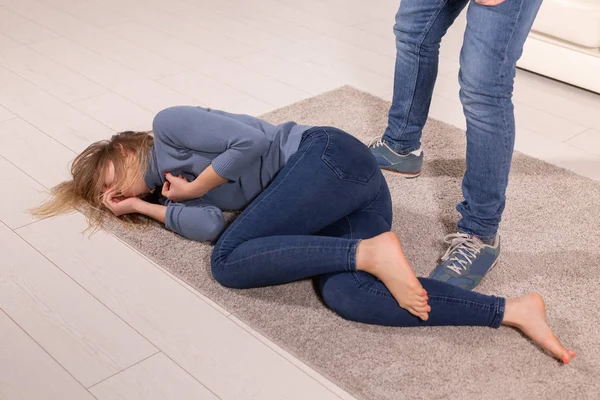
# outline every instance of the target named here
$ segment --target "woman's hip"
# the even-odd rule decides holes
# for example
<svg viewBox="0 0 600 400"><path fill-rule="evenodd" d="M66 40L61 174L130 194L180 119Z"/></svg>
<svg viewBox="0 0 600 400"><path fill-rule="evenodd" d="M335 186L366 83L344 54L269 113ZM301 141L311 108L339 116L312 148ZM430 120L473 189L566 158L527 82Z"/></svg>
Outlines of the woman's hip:
<svg viewBox="0 0 600 400"><path fill-rule="evenodd" d="M380 203L382 197L385 201L387 187L383 187L385 181L368 149L362 143L345 133L334 128L313 128L307 132L299 149L279 172L267 188L259 194L223 234L217 244L216 249L226 248L230 251L242 242L261 237L283 235L312 235L346 216L367 208L377 212L375 205ZM355 168L350 161L346 162L345 157L350 157L360 168ZM371 168L371 160L375 167Z"/></svg>
<svg viewBox="0 0 600 400"><path fill-rule="evenodd" d="M305 151L317 154L324 165L339 179L361 185L369 185L377 176L382 176L378 165L369 148L358 139L346 132L338 128L324 126L322 127L314 127L306 131L303 135L298 152L302 153Z"/></svg>

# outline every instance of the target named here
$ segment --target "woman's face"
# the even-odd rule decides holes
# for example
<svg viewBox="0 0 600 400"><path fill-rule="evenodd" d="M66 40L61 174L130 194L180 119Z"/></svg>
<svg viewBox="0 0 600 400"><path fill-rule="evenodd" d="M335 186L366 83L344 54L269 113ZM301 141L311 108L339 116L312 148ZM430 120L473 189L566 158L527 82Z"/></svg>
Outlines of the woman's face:
<svg viewBox="0 0 600 400"><path fill-rule="evenodd" d="M135 182L128 188L121 192L121 196L126 198L131 197L138 197L146 194L150 192L150 190L142 177ZM116 180L115 173L115 167L112 161L109 161L106 170L104 181L104 192L108 191L113 187Z"/></svg>

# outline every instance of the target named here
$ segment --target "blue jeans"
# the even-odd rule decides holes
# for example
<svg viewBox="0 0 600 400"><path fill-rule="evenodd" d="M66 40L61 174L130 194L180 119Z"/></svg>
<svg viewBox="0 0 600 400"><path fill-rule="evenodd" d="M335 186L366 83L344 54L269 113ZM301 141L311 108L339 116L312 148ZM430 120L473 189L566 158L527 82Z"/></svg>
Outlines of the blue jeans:
<svg viewBox="0 0 600 400"><path fill-rule="evenodd" d="M517 62L542 0L506 0L501 4L491 7L480 5L472 0L467 12L467 25L460 57L460 97L467 123L466 171L462 185L464 201L456 206L462 217L458 224L459 231L476 235L485 240L493 238L497 232L505 204L505 195L515 139L515 126L512 100L513 84ZM397 152L406 153L419 149L422 130L427 118L437 73L439 48L442 37L469 0L402 0L396 18L395 31L397 47L393 102L389 112L388 126L383 139Z"/></svg>
<svg viewBox="0 0 600 400"><path fill-rule="evenodd" d="M475 293L441 282L425 279L420 280L428 293L432 311L428 321L423 321L401 308L383 284L374 277L356 269L356 249L360 240L373 237L391 229L392 217L391 197L385 180L368 148L355 138L335 128L315 127L305 133L299 148L266 189L252 202L220 237L212 253L212 272L216 280L224 286L235 288L250 288L281 284L307 278L316 278L321 295L328 306L344 318L367 323L395 326L443 325L479 325L497 327L503 319L504 299Z"/></svg>

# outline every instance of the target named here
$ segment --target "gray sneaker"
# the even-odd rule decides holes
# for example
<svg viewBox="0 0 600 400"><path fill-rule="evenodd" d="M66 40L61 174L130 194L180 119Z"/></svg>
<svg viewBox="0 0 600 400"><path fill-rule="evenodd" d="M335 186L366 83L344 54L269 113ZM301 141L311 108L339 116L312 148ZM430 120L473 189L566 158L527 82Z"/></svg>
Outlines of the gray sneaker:
<svg viewBox="0 0 600 400"><path fill-rule="evenodd" d="M423 151L419 149L408 154L404 155L399 154L392 150L381 138L377 138L369 144L369 148L376 159L380 168L395 172L407 178L415 178L420 175L423 163Z"/></svg>
<svg viewBox="0 0 600 400"><path fill-rule="evenodd" d="M493 245L486 244L477 237L461 232L445 236L445 242L451 244L442 258L442 263L431 273L430 278L436 280L445 282L468 290L472 290L480 283L483 278L496 264L500 251L500 235L496 234Z"/></svg>

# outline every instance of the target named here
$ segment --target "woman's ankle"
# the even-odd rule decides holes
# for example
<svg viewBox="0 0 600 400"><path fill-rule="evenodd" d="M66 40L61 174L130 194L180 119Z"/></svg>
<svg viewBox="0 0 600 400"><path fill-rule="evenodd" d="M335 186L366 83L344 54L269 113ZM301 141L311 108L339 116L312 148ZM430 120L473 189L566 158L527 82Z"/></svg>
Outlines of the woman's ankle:
<svg viewBox="0 0 600 400"><path fill-rule="evenodd" d="M513 298L507 298L506 301L504 314L502 322L502 325L516 326L518 322L518 314L516 311L516 307L518 307Z"/></svg>
<svg viewBox="0 0 600 400"><path fill-rule="evenodd" d="M358 244L356 248L356 257L355 255L356 269L358 271L363 271L371 273L374 269L375 250L376 246L373 239L362 239Z"/></svg>
<svg viewBox="0 0 600 400"><path fill-rule="evenodd" d="M527 323L529 319L535 316L540 316L545 318L545 305L541 296L537 293L529 293L524 296L506 299L505 309L502 324L515 327L520 328Z"/></svg>

